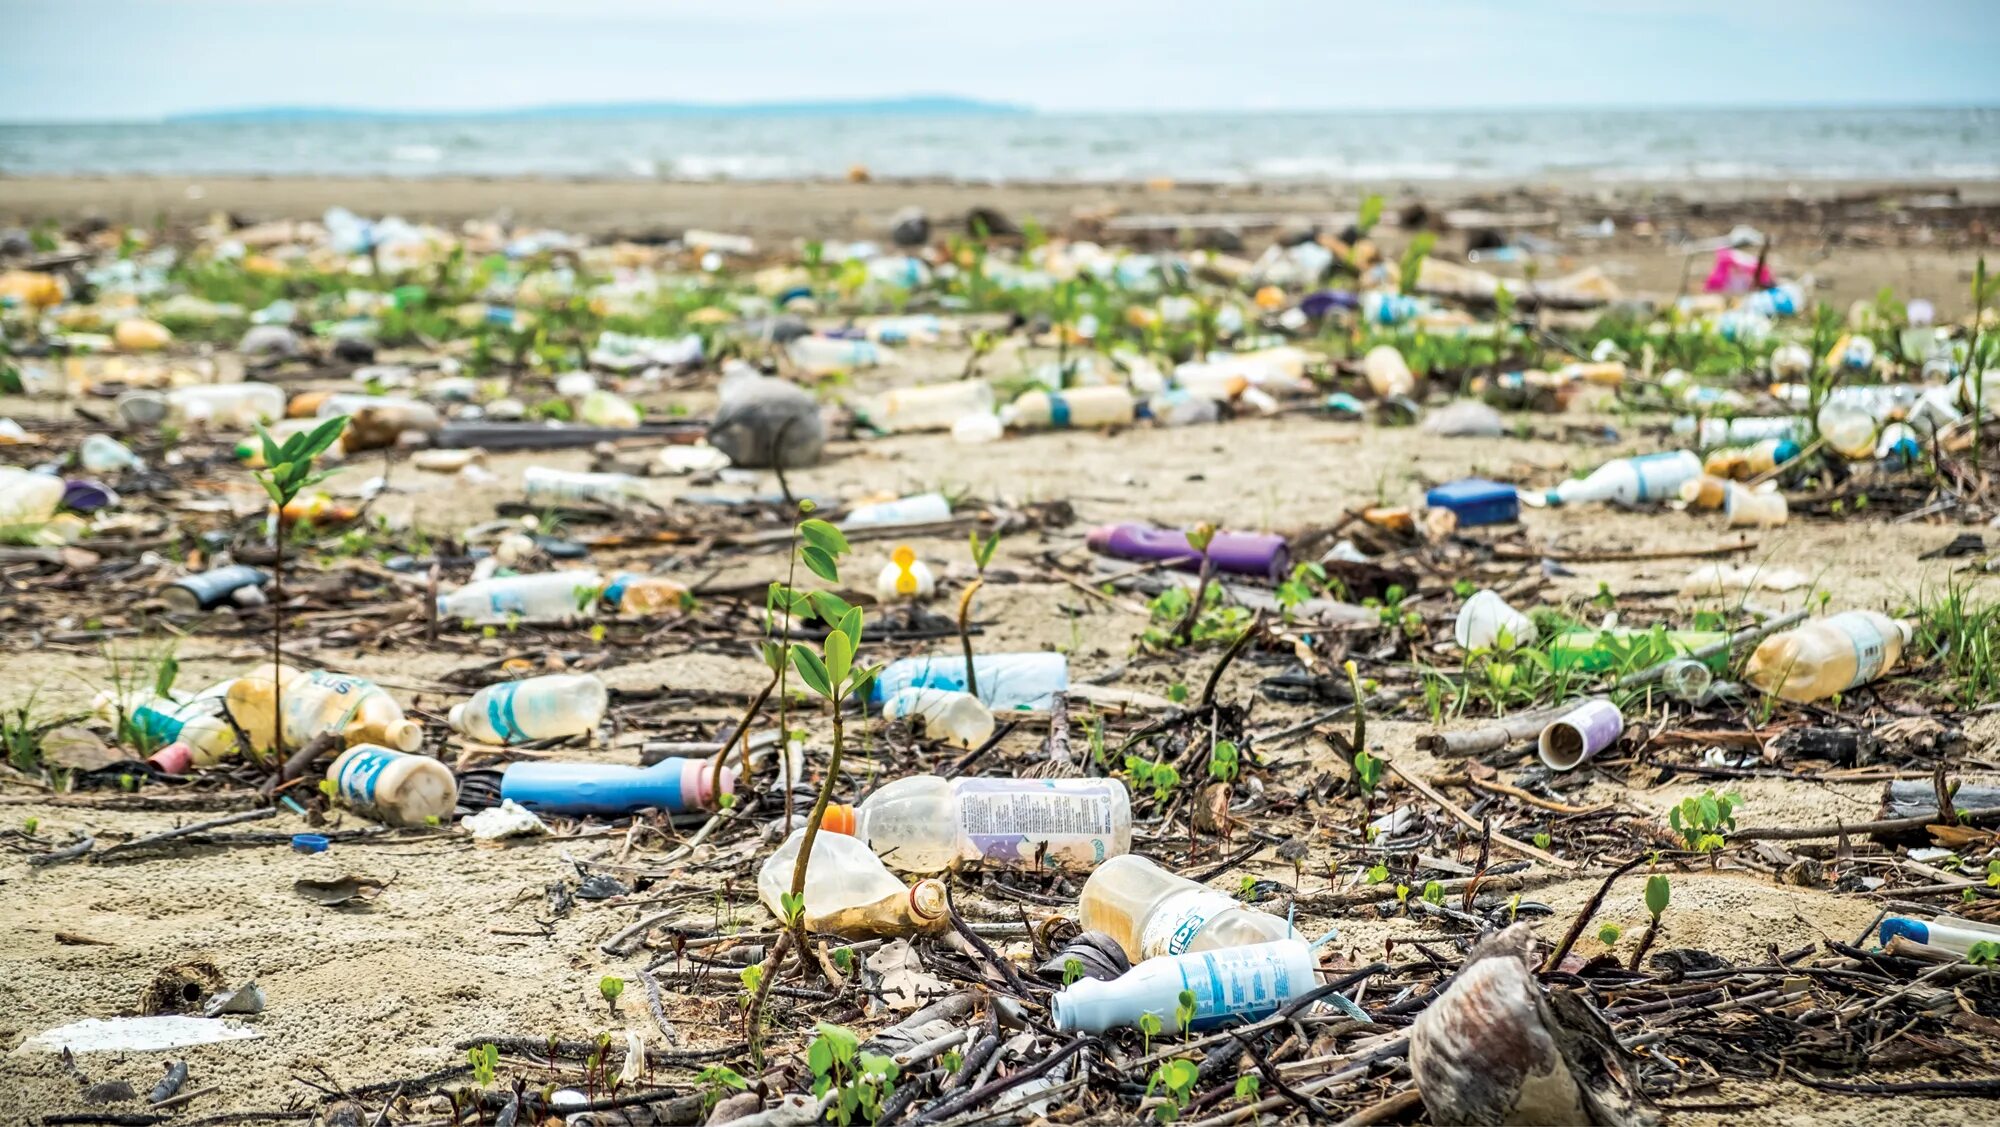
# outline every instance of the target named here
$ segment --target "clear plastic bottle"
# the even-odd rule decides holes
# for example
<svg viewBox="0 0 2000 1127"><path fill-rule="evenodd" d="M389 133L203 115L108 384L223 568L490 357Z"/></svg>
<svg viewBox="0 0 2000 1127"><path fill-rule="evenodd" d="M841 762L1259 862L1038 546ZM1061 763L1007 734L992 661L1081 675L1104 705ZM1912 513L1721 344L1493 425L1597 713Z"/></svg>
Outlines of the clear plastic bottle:
<svg viewBox="0 0 2000 1127"><path fill-rule="evenodd" d="M973 415L991 415L995 409L992 388L985 381L975 379L904 388L888 391L874 398L865 408L865 417L869 424L884 431L898 433L951 429L962 418Z"/></svg>
<svg viewBox="0 0 2000 1127"><path fill-rule="evenodd" d="M1909 625L1871 611L1851 611L1835 614L1763 639L1745 665L1745 679L1760 690L1794 702L1814 702L1874 680L1897 663L1912 634Z"/></svg>
<svg viewBox="0 0 2000 1127"><path fill-rule="evenodd" d="M996 727L991 711L977 699L964 692L929 688L906 688L885 699L881 713L888 719L922 719L926 737L964 748L982 746Z"/></svg>
<svg viewBox="0 0 2000 1127"><path fill-rule="evenodd" d="M618 509L628 509L645 505L649 500L639 479L626 474L568 471L533 465L524 472L524 492L528 505L556 507L568 503L584 503Z"/></svg>
<svg viewBox="0 0 2000 1127"><path fill-rule="evenodd" d="M1732 482L1727 491L1723 505L1726 527L1743 528L1751 527L1768 528L1781 526L1788 522L1789 515L1788 502L1783 494L1771 489L1755 490Z"/></svg>
<svg viewBox="0 0 2000 1127"><path fill-rule="evenodd" d="M1254 1021L1269 1015L1317 986L1316 960L1309 944L1303 939L1285 939L1216 951L1153 959L1140 963L1114 981L1081 978L1053 996L1051 1013L1058 1032L1100 1033L1114 1028L1137 1026L1144 1015L1152 1013L1166 1033L1180 1032L1180 995L1191 991L1196 1002L1188 1028L1199 1031L1231 1021Z"/></svg>
<svg viewBox="0 0 2000 1127"><path fill-rule="evenodd" d="M448 714L451 727L467 737L489 743L506 745L592 733L601 721L608 705L608 689L594 673L552 675L490 685L478 691L466 702L453 706Z"/></svg>
<svg viewBox="0 0 2000 1127"><path fill-rule="evenodd" d="M1800 451L1799 445L1791 439L1764 439L1746 447L1729 447L1711 451L1704 461L1704 470L1708 474L1735 480L1744 480L1767 472L1797 456Z"/></svg>
<svg viewBox="0 0 2000 1127"><path fill-rule="evenodd" d="M856 338L833 338L818 336L800 336L786 346L787 355L798 368L810 375L821 376L840 371L852 371L877 367L889 362L892 354L874 342Z"/></svg>
<svg viewBox="0 0 2000 1127"><path fill-rule="evenodd" d="M1155 957L1243 946L1293 937L1287 920L1240 904L1232 896L1165 870L1148 858L1128 854L1105 861L1087 880L1080 895L1080 917L1083 928L1102 932L1115 939L1134 962Z"/></svg>
<svg viewBox="0 0 2000 1127"><path fill-rule="evenodd" d="M1011 428L1087 429L1128 425L1136 418L1137 402L1128 388L1118 386L1079 387L1064 391L1030 390L1014 400L1003 414L1003 421Z"/></svg>
<svg viewBox="0 0 2000 1127"><path fill-rule="evenodd" d="M265 665L233 682L227 692L229 710L260 752L280 747L273 739L274 700L282 717L282 750L293 750L325 732L340 736L343 746L378 744L403 751L414 751L423 744L423 726L404 717L401 707L386 691L364 678L317 669L302 672L291 667Z"/></svg>
<svg viewBox="0 0 2000 1127"><path fill-rule="evenodd" d="M1402 354L1393 345L1378 345L1366 354L1363 364L1365 378L1378 398L1409 395L1415 390L1415 379Z"/></svg>
<svg viewBox="0 0 2000 1127"><path fill-rule="evenodd" d="M166 414L180 422L226 428L247 430L262 422L269 422L285 417L286 397L283 389L271 384L247 382L230 384L200 385L175 388L166 393ZM154 393L140 392L131 394L150 395Z"/></svg>
<svg viewBox="0 0 2000 1127"><path fill-rule="evenodd" d="M1564 481L1548 492L1547 499L1550 504L1611 501L1628 504L1661 500L1677 496L1683 483L1702 474L1702 461L1690 451L1674 451L1611 461L1601 466L1584 479Z"/></svg>
<svg viewBox="0 0 2000 1127"><path fill-rule="evenodd" d="M860 838L893 869L914 873L937 873L966 862L981 861L1017 868L1049 866L1082 871L1129 852L1131 835L1130 799L1124 782L1114 779L1055 779L945 778L934 775L904 777L882 786L858 806L839 804L828 808L823 827Z"/></svg>
<svg viewBox="0 0 2000 1127"><path fill-rule="evenodd" d="M11 466L0 466L0 534L16 535L36 529L52 519L66 489L64 479L53 475L37 473Z"/></svg>
<svg viewBox="0 0 2000 1127"><path fill-rule="evenodd" d="M947 927L947 908L944 885L936 879L925 879L910 887L890 873L868 846L850 835L821 831L815 838L804 887L803 925L809 930L853 938L909 934ZM758 889L761 901L780 921L786 918L783 897L789 893L805 830L794 831L759 870Z"/></svg>
<svg viewBox="0 0 2000 1127"><path fill-rule="evenodd" d="M565 623L594 617L595 604L583 594L603 587L603 575L592 569L580 569L492 578L473 582L438 597L437 612L440 619L482 625L496 625L515 621L527 623Z"/></svg>
<svg viewBox="0 0 2000 1127"><path fill-rule="evenodd" d="M1059 652L976 654L973 665L980 701L994 711L1047 708L1054 693L1068 689L1067 657ZM966 663L962 653L900 659L889 664L874 680L870 698L878 705L903 690L914 687L966 691Z"/></svg>
<svg viewBox="0 0 2000 1127"><path fill-rule="evenodd" d="M342 804L386 823L403 826L420 826L449 820L456 806L458 787L454 775L444 764L428 756L408 754L366 743L350 747L330 766L327 777L334 783L336 799Z"/></svg>
<svg viewBox="0 0 2000 1127"><path fill-rule="evenodd" d="M1816 420L1820 435L1833 450L1850 461L1873 457L1877 425L1874 415L1862 407L1830 401L1819 410Z"/></svg>

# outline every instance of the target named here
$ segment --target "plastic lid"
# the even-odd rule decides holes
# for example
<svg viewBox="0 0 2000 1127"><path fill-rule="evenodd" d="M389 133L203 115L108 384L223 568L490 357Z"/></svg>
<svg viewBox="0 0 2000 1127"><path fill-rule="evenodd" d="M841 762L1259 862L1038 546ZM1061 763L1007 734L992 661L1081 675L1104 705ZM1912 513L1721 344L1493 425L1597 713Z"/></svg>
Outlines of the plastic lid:
<svg viewBox="0 0 2000 1127"><path fill-rule="evenodd" d="M177 741L162 748L146 760L166 774L175 775L186 774L192 762L192 749L187 743Z"/></svg>
<svg viewBox="0 0 2000 1127"><path fill-rule="evenodd" d="M825 811L821 825L823 830L850 836L855 834L857 826L854 806L850 804L830 804Z"/></svg>
<svg viewBox="0 0 2000 1127"><path fill-rule="evenodd" d="M1902 917L1891 917L1880 923L1879 940L1885 946L1896 937L1905 937L1916 943L1928 943L1930 936L1929 926L1919 921Z"/></svg>
<svg viewBox="0 0 2000 1127"><path fill-rule="evenodd" d="M304 853L318 853L327 851L330 844L329 840L326 836L318 834L298 834L293 836L291 843L293 850Z"/></svg>
<svg viewBox="0 0 2000 1127"><path fill-rule="evenodd" d="M700 809L714 806L717 798L714 769L711 761L700 759L681 759L680 797L682 809ZM737 778L736 770L724 766L720 772L720 794L734 794Z"/></svg>
<svg viewBox="0 0 2000 1127"><path fill-rule="evenodd" d="M936 879L925 879L917 883L910 891L910 905L913 918L921 923L928 923L942 918L947 912L946 890L942 882Z"/></svg>

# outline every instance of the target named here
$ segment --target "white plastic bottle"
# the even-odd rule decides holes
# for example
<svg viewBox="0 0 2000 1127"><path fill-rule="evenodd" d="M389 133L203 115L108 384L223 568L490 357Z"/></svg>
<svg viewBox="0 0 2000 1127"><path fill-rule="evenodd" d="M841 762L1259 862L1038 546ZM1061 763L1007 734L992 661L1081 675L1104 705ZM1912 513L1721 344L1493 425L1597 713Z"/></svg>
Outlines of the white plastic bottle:
<svg viewBox="0 0 2000 1127"><path fill-rule="evenodd" d="M902 935L944 927L947 917L944 885L936 879L924 879L909 887L887 870L869 847L854 837L822 830L815 838L804 887L803 921L808 930L855 938L882 935ZM761 901L780 920L786 919L784 897L789 894L805 830L794 831L759 870L758 889Z"/></svg>
<svg viewBox="0 0 2000 1127"><path fill-rule="evenodd" d="M1627 504L1670 499L1678 496L1681 484L1702 474L1702 461L1690 451L1675 451L1610 461L1583 479L1564 481L1546 494L1549 505L1613 501Z"/></svg>
<svg viewBox="0 0 2000 1127"><path fill-rule="evenodd" d="M941 493L931 492L879 503L855 506L840 523L843 528L850 528L931 522L950 519L951 513L950 502Z"/></svg>
<svg viewBox="0 0 2000 1127"><path fill-rule="evenodd" d="M168 413L183 422L225 428L249 429L259 422L268 422L285 417L287 400L283 389L271 384L247 382L234 384L200 385L175 388L166 393Z"/></svg>
<svg viewBox="0 0 2000 1127"><path fill-rule="evenodd" d="M1377 397L1408 396L1415 388L1415 379L1402 354L1393 346L1384 344L1371 349L1364 358L1364 375Z"/></svg>
<svg viewBox="0 0 2000 1127"><path fill-rule="evenodd" d="M994 408L994 397L990 386L985 381L975 379L890 390L874 398L865 408L865 417L870 424L882 430L897 433L951 429L964 417L978 415L992 415Z"/></svg>
<svg viewBox="0 0 2000 1127"><path fill-rule="evenodd" d="M1067 657L1059 652L976 654L973 666L980 701L994 711L1047 708L1054 693L1068 689ZM870 698L878 705L903 690L912 687L966 691L966 663L962 653L900 659L889 664L874 680Z"/></svg>
<svg viewBox="0 0 2000 1127"><path fill-rule="evenodd" d="M1745 679L1760 690L1794 702L1813 702L1873 681L1896 664L1913 633L1908 625L1874 611L1849 611L1828 616L1762 640L1745 665Z"/></svg>
<svg viewBox="0 0 2000 1127"><path fill-rule="evenodd" d="M449 724L464 736L488 743L506 745L592 733L601 721L608 705L608 690L600 678L589 673L551 675L490 685L478 691L467 701L450 708Z"/></svg>
<svg viewBox="0 0 2000 1127"><path fill-rule="evenodd" d="M1288 939L1214 951L1205 951L1143 961L1115 981L1081 978L1053 996L1052 1010L1055 1027L1062 1032L1100 1033L1114 1028L1136 1026L1146 1013L1156 1016L1164 1032L1180 1032L1180 994L1190 992L1196 1001L1188 1028L1199 1031L1231 1020L1253 1021L1267 1016L1317 987L1316 960L1310 946L1304 939Z"/></svg>
<svg viewBox="0 0 2000 1127"><path fill-rule="evenodd" d="M644 505L649 501L639 479L625 474L569 471L534 465L524 472L524 491L527 504L534 506L558 506L568 503L584 503L616 509L628 509Z"/></svg>
<svg viewBox="0 0 2000 1127"><path fill-rule="evenodd" d="M829 806L823 826L861 839L892 868L911 873L936 873L966 862L981 861L1017 868L1048 866L1082 870L1129 852L1131 836L1130 800L1124 782L1114 779L1061 779L945 778L934 775L904 777L882 786L859 805Z"/></svg>
<svg viewBox="0 0 2000 1127"><path fill-rule="evenodd" d="M584 593L601 589L604 577L591 568L481 579L438 597L438 617L443 620L468 622L475 625L495 625L515 621L527 623L560 623L592 618L595 612L594 599L584 600Z"/></svg>
<svg viewBox="0 0 2000 1127"><path fill-rule="evenodd" d="M930 688L905 688L887 698L882 705L882 715L889 719L921 719L926 737L964 748L980 747L991 735L996 725L991 711L976 698L965 692Z"/></svg>
<svg viewBox="0 0 2000 1127"><path fill-rule="evenodd" d="M786 346L787 355L796 366L809 375L825 375L840 371L852 371L877 367L889 362L893 354L874 342L856 338L845 339L816 336L800 336Z"/></svg>
<svg viewBox="0 0 2000 1127"><path fill-rule="evenodd" d="M1165 870L1147 858L1129 854L1108 860L1087 879L1080 896L1080 920L1085 929L1103 932L1116 940L1132 960L1243 946L1292 937L1287 920L1238 903L1232 896Z"/></svg>
<svg viewBox="0 0 2000 1127"><path fill-rule="evenodd" d="M323 733L340 737L341 745L378 744L408 752L422 746L423 726L404 717L401 707L385 690L367 679L320 669L302 671L276 665L276 694L273 689L273 667L267 664L233 682L227 691L230 712L260 750L295 749ZM273 741L272 715L274 694L282 721L282 744Z"/></svg>
<svg viewBox="0 0 2000 1127"><path fill-rule="evenodd" d="M1466 599L1455 621L1454 637L1460 648L1469 651L1492 648L1497 645L1503 632L1508 636L1509 648L1523 646L1534 641L1538 635L1538 629L1530 618L1509 605L1502 596L1490 589L1483 589Z"/></svg>
<svg viewBox="0 0 2000 1127"><path fill-rule="evenodd" d="M1129 389L1118 386L1079 387L1063 391L1030 390L1019 397L1003 412L1003 421L1011 428L1087 429L1129 425L1136 417L1137 402Z"/></svg>
<svg viewBox="0 0 2000 1127"><path fill-rule="evenodd" d="M441 762L428 756L408 754L370 744L361 744L348 748L329 768L328 777L334 784L335 796L342 804L384 822L405 827L448 821L456 806L458 789L455 777Z"/></svg>

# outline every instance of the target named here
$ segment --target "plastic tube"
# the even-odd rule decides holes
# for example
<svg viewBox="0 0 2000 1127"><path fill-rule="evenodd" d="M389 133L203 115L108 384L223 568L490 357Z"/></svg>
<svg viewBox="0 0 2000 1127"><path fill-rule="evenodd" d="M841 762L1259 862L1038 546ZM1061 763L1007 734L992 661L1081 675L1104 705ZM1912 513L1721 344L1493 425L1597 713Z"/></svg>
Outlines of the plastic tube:
<svg viewBox="0 0 2000 1127"><path fill-rule="evenodd" d="M1544 764L1554 771L1569 771L1588 761L1619 738L1623 728L1623 718L1618 708L1609 701L1600 699L1588 702L1551 723L1543 729L1538 742L1539 757Z"/></svg>

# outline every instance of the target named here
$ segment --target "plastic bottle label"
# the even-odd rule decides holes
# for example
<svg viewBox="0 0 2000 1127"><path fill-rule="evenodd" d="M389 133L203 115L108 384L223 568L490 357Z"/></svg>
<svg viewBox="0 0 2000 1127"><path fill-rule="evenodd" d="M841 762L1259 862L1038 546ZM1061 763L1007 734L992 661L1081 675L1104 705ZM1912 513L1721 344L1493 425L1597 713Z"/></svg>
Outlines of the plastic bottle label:
<svg viewBox="0 0 2000 1127"><path fill-rule="evenodd" d="M1159 905L1148 920L1140 937L1141 958L1183 954L1209 921L1222 912L1241 907L1235 899L1226 893L1203 888L1186 890L1170 897Z"/></svg>
<svg viewBox="0 0 2000 1127"><path fill-rule="evenodd" d="M1183 988L1193 994L1196 1008L1189 1028L1198 1030L1218 1025L1229 1019L1257 1019L1273 1013L1302 991L1306 984L1294 983L1286 951L1292 944L1262 944L1253 946L1199 953L1179 960Z"/></svg>
<svg viewBox="0 0 2000 1127"><path fill-rule="evenodd" d="M486 716L489 726L502 743L509 744L526 741L527 735L517 722L515 715L515 703L520 683L508 683L492 688L486 704Z"/></svg>
<svg viewBox="0 0 2000 1127"><path fill-rule="evenodd" d="M1115 783L1057 786L1053 779L1040 784L1002 779L964 779L957 786L962 831L983 858L1011 864L1093 867L1106 859L1112 846Z"/></svg>
<svg viewBox="0 0 2000 1127"><path fill-rule="evenodd" d="M339 732L345 729L367 699L382 692L378 687L363 679L322 670L311 670L283 690L283 730L288 738L301 742L321 732ZM336 702L341 711L330 719L324 711L330 701Z"/></svg>
<svg viewBox="0 0 2000 1127"><path fill-rule="evenodd" d="M383 749L372 749L350 756L341 768L335 784L341 795L353 805L368 807L375 805L378 782L380 777L396 759L401 757L399 753Z"/></svg>
<svg viewBox="0 0 2000 1127"><path fill-rule="evenodd" d="M1630 462L1635 474L1636 499L1642 501L1676 495L1680 486L1690 475L1685 455L1679 451L1634 457Z"/></svg>
<svg viewBox="0 0 2000 1127"><path fill-rule="evenodd" d="M1051 427L1059 429L1068 428L1071 424L1071 411L1067 399L1059 393L1050 392L1045 395L1048 403Z"/></svg>
<svg viewBox="0 0 2000 1127"><path fill-rule="evenodd" d="M184 726L184 722L176 716L148 705L143 705L129 712L128 721L147 743L165 745L177 739Z"/></svg>
<svg viewBox="0 0 2000 1127"><path fill-rule="evenodd" d="M1872 620L1861 616L1836 615L1824 620L1844 633L1852 646L1855 662L1855 673L1845 688L1851 688L1872 682L1883 672L1887 661L1887 640Z"/></svg>

